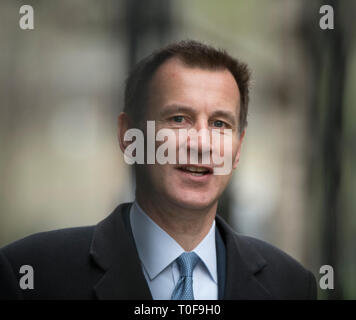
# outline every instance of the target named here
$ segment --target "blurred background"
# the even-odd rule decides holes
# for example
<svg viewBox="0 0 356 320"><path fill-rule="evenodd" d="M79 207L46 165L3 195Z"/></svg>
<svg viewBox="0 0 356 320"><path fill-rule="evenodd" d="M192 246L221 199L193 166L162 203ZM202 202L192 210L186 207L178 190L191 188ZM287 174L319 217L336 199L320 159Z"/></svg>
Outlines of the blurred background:
<svg viewBox="0 0 356 320"><path fill-rule="evenodd" d="M121 202L133 200L133 187L130 167L124 163L117 141L117 117L123 106L124 81L132 65L153 50L172 41L190 38L225 49L234 56L248 63L253 73L248 127L239 166L219 206L219 211L238 231L267 241L284 250L312 270L318 282L321 277L319 270L322 265L331 265L334 269L334 290L319 290L320 299L356 299L356 139L356 78L355 25L356 1L260 0L101 0L22 1L1 0L0 8L0 247L35 232L96 223L104 218ZM34 7L34 30L22 30L19 26L19 9L24 3ZM322 30L319 26L320 6L329 3L334 9L334 30Z"/></svg>

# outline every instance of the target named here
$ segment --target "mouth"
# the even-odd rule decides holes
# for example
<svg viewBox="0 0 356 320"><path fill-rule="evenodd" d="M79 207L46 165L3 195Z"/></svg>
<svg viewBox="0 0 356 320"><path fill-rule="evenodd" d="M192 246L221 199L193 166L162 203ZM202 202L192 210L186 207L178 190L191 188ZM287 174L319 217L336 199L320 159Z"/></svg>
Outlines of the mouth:
<svg viewBox="0 0 356 320"><path fill-rule="evenodd" d="M188 165L180 165L182 166L178 166L177 169L193 176L200 177L206 176L212 174L214 169L208 166L204 166Z"/></svg>

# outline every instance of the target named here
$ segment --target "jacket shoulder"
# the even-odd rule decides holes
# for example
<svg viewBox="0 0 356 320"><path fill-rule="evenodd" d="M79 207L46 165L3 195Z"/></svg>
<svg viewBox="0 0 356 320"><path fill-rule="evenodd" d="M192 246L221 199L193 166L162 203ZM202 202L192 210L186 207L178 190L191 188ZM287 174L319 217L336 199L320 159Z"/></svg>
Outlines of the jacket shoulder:
<svg viewBox="0 0 356 320"><path fill-rule="evenodd" d="M32 255L38 256L41 254L57 255L62 252L70 253L74 251L83 249L87 246L89 248L94 229L94 226L87 226L83 227L69 228L36 233L11 243L0 249L4 255L15 260L18 258L23 258Z"/></svg>
<svg viewBox="0 0 356 320"><path fill-rule="evenodd" d="M315 276L294 258L285 252L269 243L253 237L238 234L234 234L244 255L248 255L248 252L254 251L264 260L265 264L263 268L255 275L274 296L281 299L291 299L295 298L302 299L316 299L317 293Z"/></svg>
<svg viewBox="0 0 356 320"><path fill-rule="evenodd" d="M0 249L0 282L5 283L5 287L0 288L0 298L12 299L25 298L50 298L67 297L83 295L74 285L75 282L83 282L82 288L86 288L86 282L96 275L96 270L91 269L91 263L89 253L94 230L94 226L70 228L45 232L37 233L11 243ZM20 268L25 265L32 267L35 277L35 290L20 290L18 285L21 277ZM58 288L56 291L51 288Z"/></svg>
<svg viewBox="0 0 356 320"><path fill-rule="evenodd" d="M274 265L285 266L285 267L290 266L290 268L294 268L303 272L308 271L302 266L303 265L290 255L273 245L263 240L255 238L250 236L235 234L235 236L240 244L245 247L253 248L255 250L265 259L268 264Z"/></svg>

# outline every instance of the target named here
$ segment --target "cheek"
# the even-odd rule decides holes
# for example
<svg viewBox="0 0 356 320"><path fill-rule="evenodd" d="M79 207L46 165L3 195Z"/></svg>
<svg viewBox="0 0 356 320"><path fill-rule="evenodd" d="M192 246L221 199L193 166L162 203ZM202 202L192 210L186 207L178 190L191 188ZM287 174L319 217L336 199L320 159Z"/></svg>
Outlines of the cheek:
<svg viewBox="0 0 356 320"><path fill-rule="evenodd" d="M176 164L177 162L177 156L178 136L175 130L163 128L156 131L155 152L155 157L156 163L165 165L165 163Z"/></svg>
<svg viewBox="0 0 356 320"><path fill-rule="evenodd" d="M172 183L176 183L180 180L176 180L176 176L175 172L176 170L174 165L167 164L163 165L157 163L153 165L152 165L150 169L150 173L151 179L156 187L156 189L163 188L171 187Z"/></svg>
<svg viewBox="0 0 356 320"><path fill-rule="evenodd" d="M224 163L232 163L234 158L237 152L237 138L235 138L231 132L224 134L217 131L216 132L212 131L212 152L213 160L214 164L218 165L222 165Z"/></svg>

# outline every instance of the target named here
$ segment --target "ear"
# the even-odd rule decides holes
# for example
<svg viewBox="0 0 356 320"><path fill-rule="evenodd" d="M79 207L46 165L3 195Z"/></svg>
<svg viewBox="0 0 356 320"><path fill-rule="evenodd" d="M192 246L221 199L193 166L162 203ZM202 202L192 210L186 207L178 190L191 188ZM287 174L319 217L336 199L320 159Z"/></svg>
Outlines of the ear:
<svg viewBox="0 0 356 320"><path fill-rule="evenodd" d="M233 162L233 169L236 169L239 162L241 149L243 140L245 135L245 131L247 130L242 130L244 131L240 134L239 135L239 139L237 152Z"/></svg>
<svg viewBox="0 0 356 320"><path fill-rule="evenodd" d="M130 127L130 119L127 113L123 112L121 112L118 117L118 138L121 151L124 153L126 148L130 143L130 141L124 141L124 137L126 132Z"/></svg>

